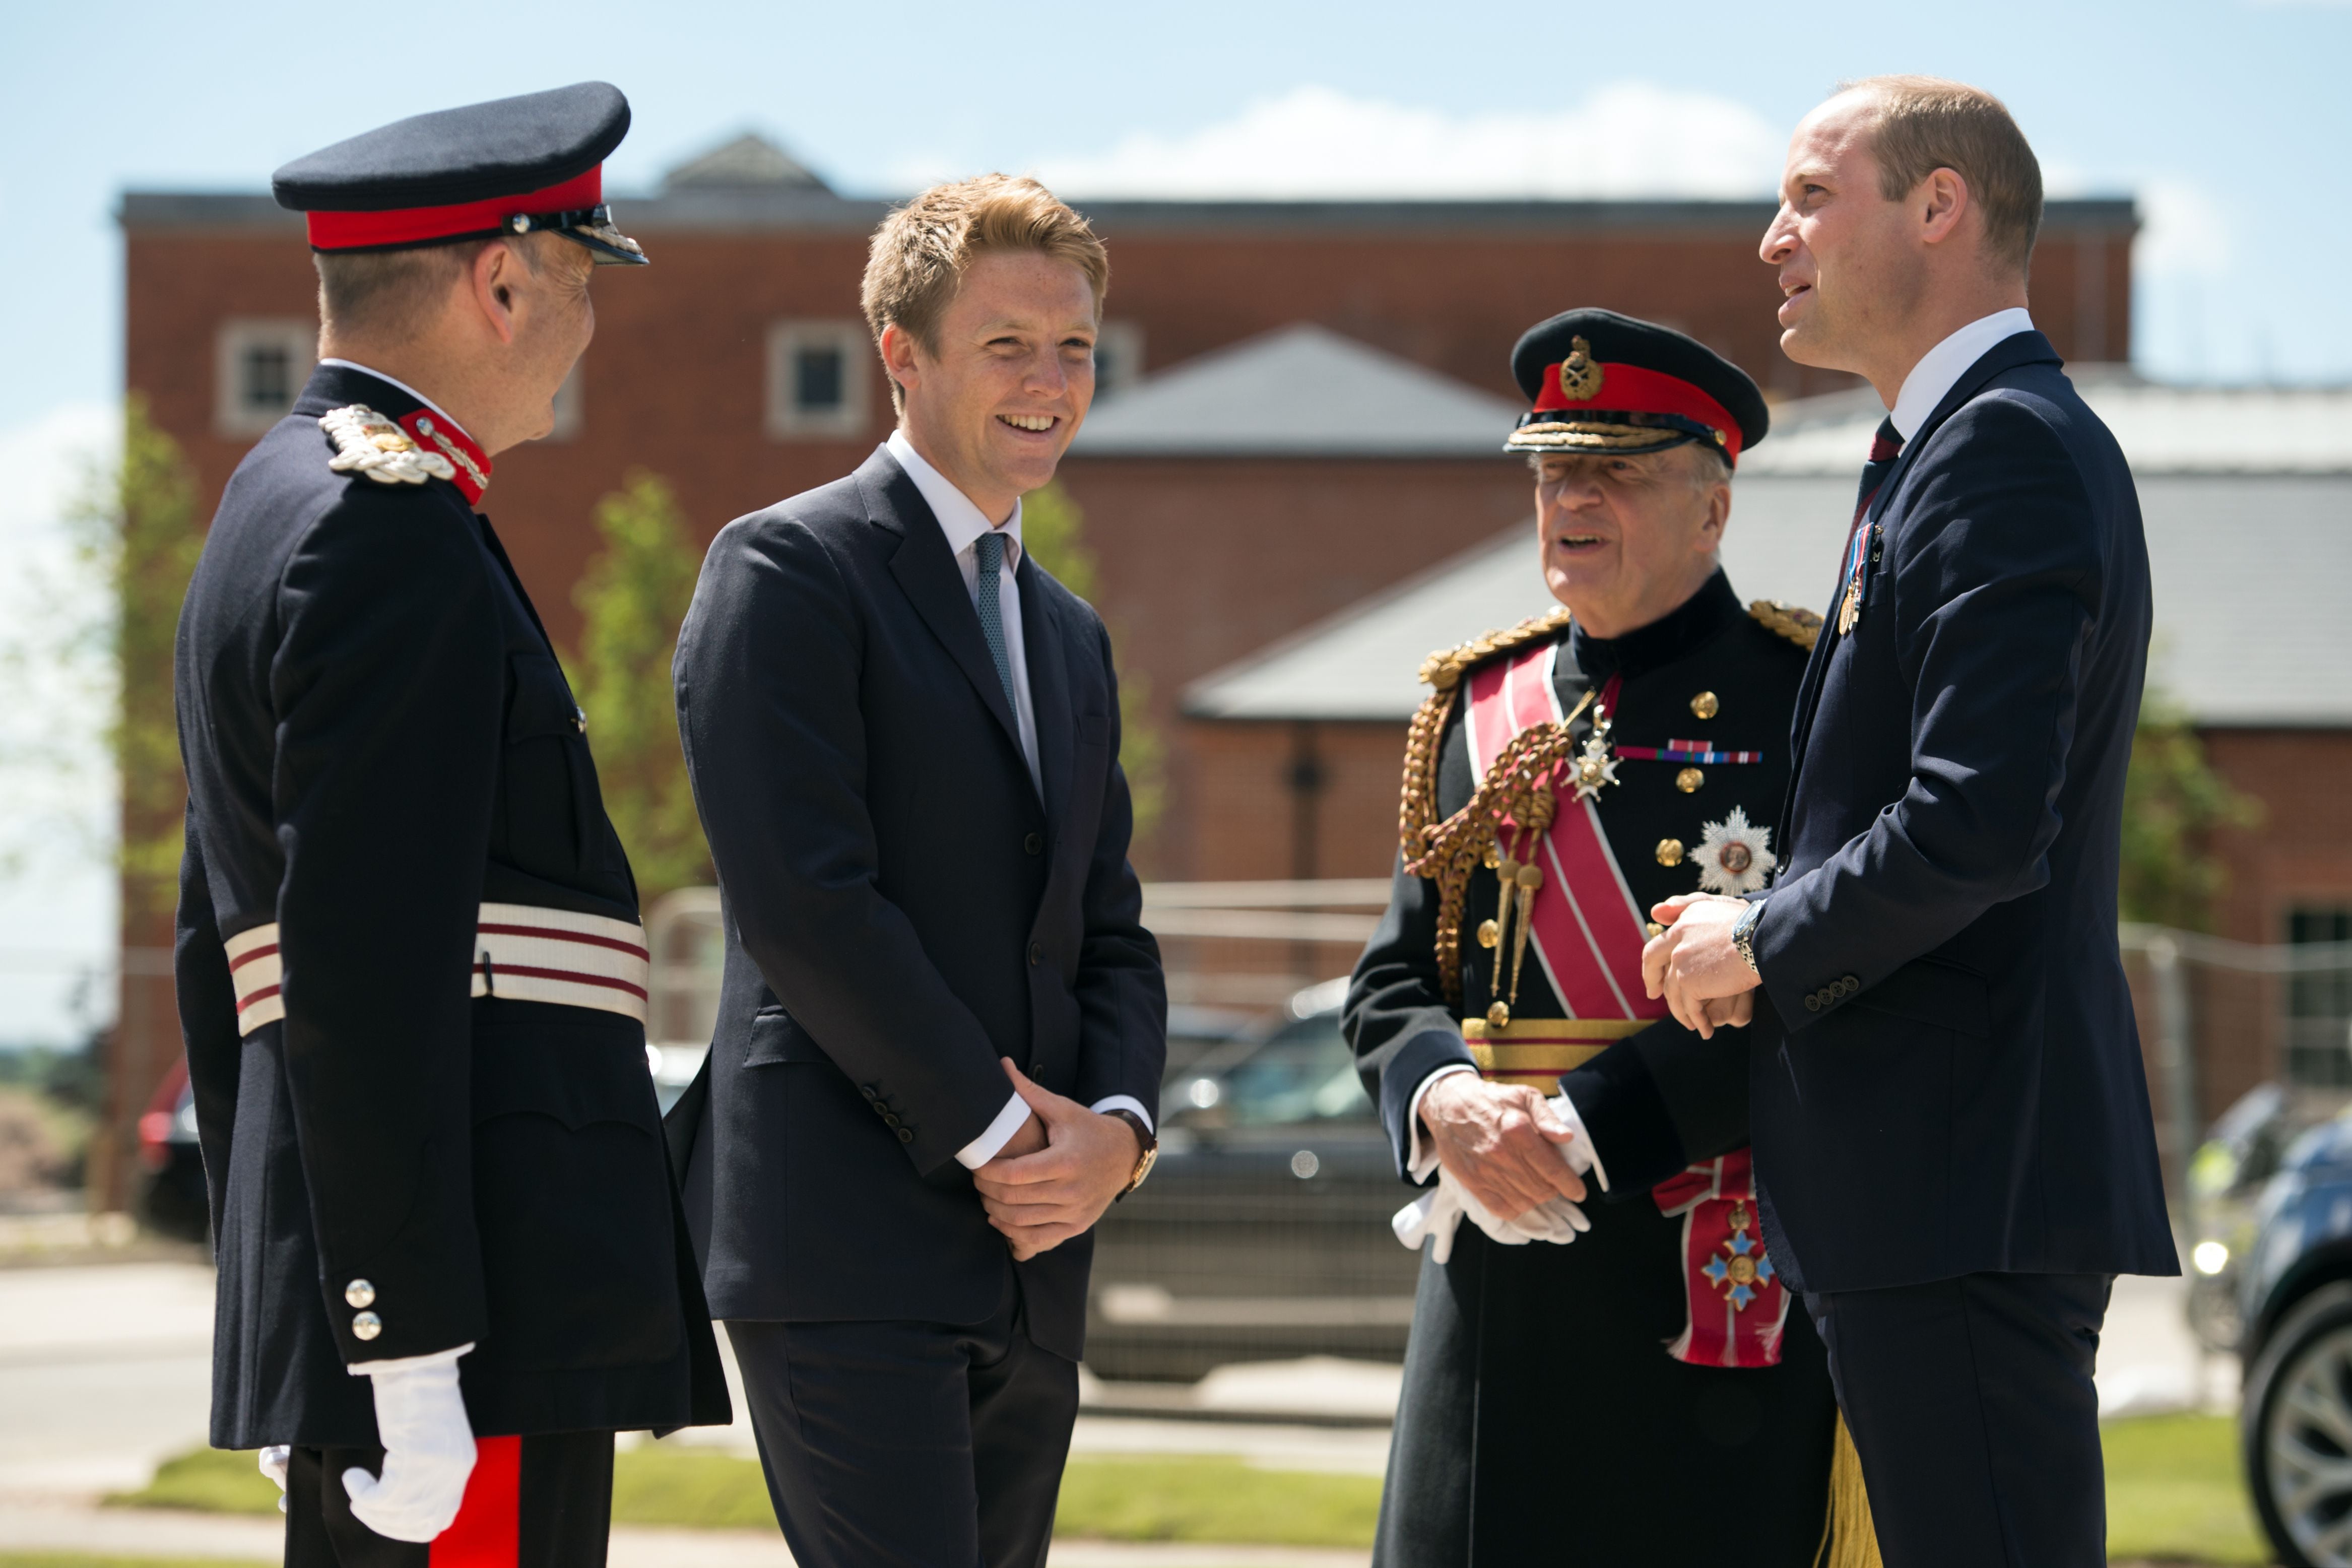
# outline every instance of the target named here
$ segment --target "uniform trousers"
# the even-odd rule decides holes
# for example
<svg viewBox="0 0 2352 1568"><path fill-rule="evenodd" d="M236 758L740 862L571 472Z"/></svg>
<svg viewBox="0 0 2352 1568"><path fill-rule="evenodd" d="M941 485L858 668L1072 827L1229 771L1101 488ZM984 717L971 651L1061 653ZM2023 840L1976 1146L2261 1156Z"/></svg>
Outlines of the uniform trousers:
<svg viewBox="0 0 2352 1568"><path fill-rule="evenodd" d="M353 1517L341 1477L352 1466L381 1473L383 1448L293 1448L289 1465L285 1568L601 1568L606 1562L613 1474L613 1435L607 1431L522 1436L477 1436L477 1458L457 1521L431 1543L410 1543L379 1536Z"/></svg>
<svg viewBox="0 0 2352 1568"><path fill-rule="evenodd" d="M1005 1300L989 1319L968 1326L914 1321L727 1321L774 1509L799 1568L1039 1568L1045 1562L1078 1400L1076 1364L1035 1345L1027 1335L1016 1285L1008 1268Z"/></svg>
<svg viewBox="0 0 2352 1568"><path fill-rule="evenodd" d="M2112 1275L1979 1273L1910 1287L1806 1294L1806 1303L1828 1352L1832 1378L1860 1458L1885 1568L2105 1568L2105 1555L2103 1467L2093 1374Z"/></svg>

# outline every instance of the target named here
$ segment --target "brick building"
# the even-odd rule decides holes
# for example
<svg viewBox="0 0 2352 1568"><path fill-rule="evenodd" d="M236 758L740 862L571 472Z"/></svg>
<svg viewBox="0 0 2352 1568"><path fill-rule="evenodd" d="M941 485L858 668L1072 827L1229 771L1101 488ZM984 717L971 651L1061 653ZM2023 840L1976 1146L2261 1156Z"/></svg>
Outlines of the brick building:
<svg viewBox="0 0 2352 1568"><path fill-rule="evenodd" d="M1105 396L1065 472L1101 566L1098 600L1168 741L1168 809L1138 856L1149 875L1195 879L1243 862L1256 875L1331 874L1359 854L1315 832L1234 852L1211 845L1208 781L1234 766L1224 733L1181 723L1177 696L1210 670L1431 567L1507 524L1523 506L1524 476L1493 449L1509 421L1507 352L1525 325L1571 304L1599 303L1679 325L1752 369L1777 397L1822 393L1842 384L1777 353L1772 274L1755 257L1769 202L1113 202L1084 204L1111 247L1114 273L1101 355ZM562 400L555 436L502 457L488 506L560 645L578 628L570 592L586 560L592 506L638 466L667 478L703 539L732 517L847 472L888 430L889 406L856 307L866 239L887 204L840 195L772 146L748 137L673 171L656 192L615 205L656 265L598 280L598 337ZM314 279L299 218L261 195L133 192L124 195L126 382L192 457L208 508L246 448L289 404L315 354ZM2121 359L2130 348L2132 202L2053 202L2036 258L2036 315L2071 360ZM166 981L131 979L122 1011L134 1079L160 1069L174 1047ZM1299 752L1296 776L1351 775L1375 757ZM1240 420L1196 395L1276 389ZM1247 438L1256 414L1282 415L1283 441ZM131 1115L142 1090L125 1081L117 1108ZM1444 439L1412 433L1439 409Z"/></svg>

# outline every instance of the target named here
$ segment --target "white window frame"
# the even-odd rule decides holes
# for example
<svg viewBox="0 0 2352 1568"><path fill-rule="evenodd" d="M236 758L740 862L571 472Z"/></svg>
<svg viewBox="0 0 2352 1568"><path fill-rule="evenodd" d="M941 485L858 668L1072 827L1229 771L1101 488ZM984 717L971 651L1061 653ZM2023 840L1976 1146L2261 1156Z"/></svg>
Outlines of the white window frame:
<svg viewBox="0 0 2352 1568"><path fill-rule="evenodd" d="M864 321L853 320L790 320L772 322L768 334L766 420L768 434L777 440L828 440L855 438L866 432L871 415L875 351ZM838 351L843 363L842 402L837 409L816 411L802 409L794 403L795 356L809 347Z"/></svg>
<svg viewBox="0 0 2352 1568"><path fill-rule="evenodd" d="M1111 319L1102 321L1097 332L1097 378L1095 395L1103 396L1125 390L1139 381L1145 373L1145 334L1142 323L1129 320ZM1106 378L1100 374L1099 358L1106 350L1117 370L1115 377Z"/></svg>
<svg viewBox="0 0 2352 1568"><path fill-rule="evenodd" d="M247 437L265 434L286 416L289 407L264 411L247 406L243 373L247 353L256 347L282 347L289 352L290 393L297 397L317 363L318 337L316 324L311 320L241 318L223 321L216 334L215 427L221 436Z"/></svg>

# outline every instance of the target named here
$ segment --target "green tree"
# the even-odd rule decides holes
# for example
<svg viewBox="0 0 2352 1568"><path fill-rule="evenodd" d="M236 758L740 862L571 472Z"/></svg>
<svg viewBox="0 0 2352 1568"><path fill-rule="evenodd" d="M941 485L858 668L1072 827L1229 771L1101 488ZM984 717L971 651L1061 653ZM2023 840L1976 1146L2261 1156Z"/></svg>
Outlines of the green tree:
<svg viewBox="0 0 2352 1568"><path fill-rule="evenodd" d="M1038 563L1073 593L1091 603L1097 585L1097 562L1084 542L1084 513L1057 479L1027 495L1023 501L1023 545ZM1146 837L1157 823L1165 804L1165 746L1163 737L1150 717L1150 684L1145 671L1121 667L1119 673L1121 723L1120 762L1128 777L1133 803L1136 837Z"/></svg>
<svg viewBox="0 0 2352 1568"><path fill-rule="evenodd" d="M631 859L642 898L646 900L680 887L709 884L713 879L709 852L690 791L677 725L671 668L679 628L690 601L700 563L674 494L663 479L639 468L597 503L593 521L604 545L575 588L572 600L583 615L575 684L587 722L606 808Z"/></svg>
<svg viewBox="0 0 2352 1568"><path fill-rule="evenodd" d="M177 444L152 421L143 396L126 398L120 458L112 468L93 472L71 515L83 559L107 586L108 616L95 631L116 682L105 741L121 784L120 859L125 914L129 919L166 913L176 901L184 794L173 700L173 647L179 613L203 544L195 474Z"/></svg>
<svg viewBox="0 0 2352 1568"><path fill-rule="evenodd" d="M2252 826L2261 819L2260 802L2233 789L2211 765L2186 713L2153 687L2144 699L2126 785L2123 823L2120 889L2123 919L2193 930L2210 928L2214 900L2226 884L2227 865L2210 850L2211 834L2219 828Z"/></svg>

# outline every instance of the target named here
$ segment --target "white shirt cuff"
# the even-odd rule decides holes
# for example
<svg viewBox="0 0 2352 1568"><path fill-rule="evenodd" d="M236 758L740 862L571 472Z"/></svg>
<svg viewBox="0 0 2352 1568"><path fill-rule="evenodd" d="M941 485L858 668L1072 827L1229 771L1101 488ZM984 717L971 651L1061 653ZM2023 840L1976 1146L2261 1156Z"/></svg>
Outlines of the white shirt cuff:
<svg viewBox="0 0 2352 1568"><path fill-rule="evenodd" d="M1025 1100L1016 1092L980 1136L957 1152L955 1159L968 1169L977 1170L992 1161L1033 1114Z"/></svg>
<svg viewBox="0 0 2352 1568"><path fill-rule="evenodd" d="M1156 1134L1156 1126L1150 1111L1134 1097L1123 1094L1106 1097L1088 1108L1097 1114L1107 1114L1114 1110L1123 1110L1131 1112L1140 1120L1147 1130Z"/></svg>
<svg viewBox="0 0 2352 1568"><path fill-rule="evenodd" d="M454 1365L457 1360L476 1348L474 1342L470 1342L441 1352L401 1358L389 1358L347 1363L347 1372L352 1375L373 1375L379 1373L407 1372L445 1365Z"/></svg>
<svg viewBox="0 0 2352 1568"><path fill-rule="evenodd" d="M1409 1140L1407 1174L1416 1184L1426 1180L1437 1169L1438 1162L1434 1151L1424 1151L1419 1112L1423 1100L1432 1087L1442 1079L1462 1073L1475 1073L1477 1069L1469 1063L1454 1062L1434 1069L1423 1079L1414 1090L1408 1107Z"/></svg>
<svg viewBox="0 0 2352 1568"><path fill-rule="evenodd" d="M1597 1147L1570 1097L1563 1090L1550 1098L1549 1104L1554 1115L1574 1133L1574 1142L1567 1147L1572 1150L1580 1150L1602 1192L1610 1191L1610 1184ZM1582 1174L1585 1168L1572 1156L1570 1165Z"/></svg>

